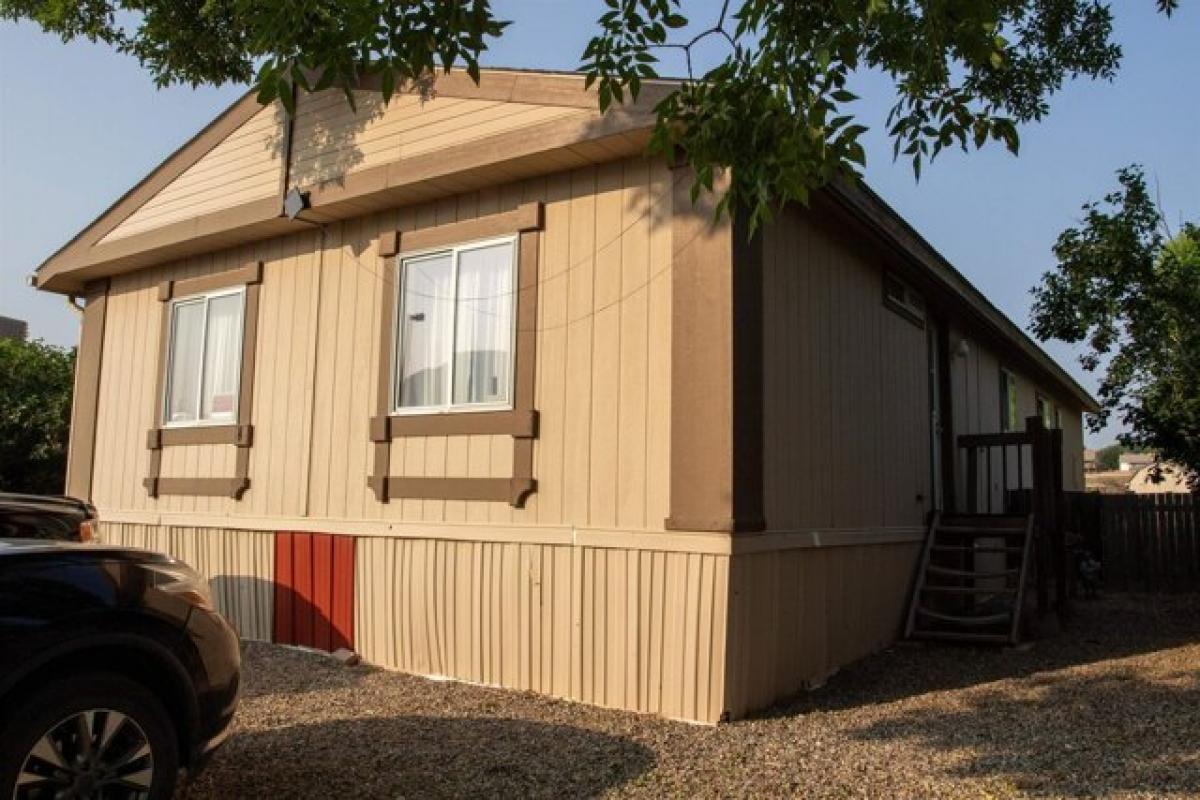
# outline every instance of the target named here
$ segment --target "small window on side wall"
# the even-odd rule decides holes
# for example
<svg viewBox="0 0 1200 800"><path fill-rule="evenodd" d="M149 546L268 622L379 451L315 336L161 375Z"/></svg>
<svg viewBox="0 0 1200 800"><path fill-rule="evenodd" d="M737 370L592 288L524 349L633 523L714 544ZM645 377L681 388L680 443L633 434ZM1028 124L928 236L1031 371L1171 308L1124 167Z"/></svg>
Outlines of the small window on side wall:
<svg viewBox="0 0 1200 800"><path fill-rule="evenodd" d="M236 421L241 368L244 315L244 288L182 298L171 301L167 371L163 404L163 426L180 426L204 424L231 424Z"/></svg>
<svg viewBox="0 0 1200 800"><path fill-rule="evenodd" d="M394 413L429 413L510 408L512 403L513 343L515 332L515 236L400 257L399 264L393 407Z"/></svg>
<svg viewBox="0 0 1200 800"><path fill-rule="evenodd" d="M1017 389L1015 376L1008 370L1001 367L999 375L999 391L1000 425L1002 433L1018 430L1018 416Z"/></svg>
<svg viewBox="0 0 1200 800"><path fill-rule="evenodd" d="M1036 411L1045 428L1052 429L1059 427L1059 415L1057 407L1043 396L1039 395L1036 398Z"/></svg>
<svg viewBox="0 0 1200 800"><path fill-rule="evenodd" d="M906 283L892 273L886 271L883 276L883 297L885 306L916 325L923 327L925 323L926 315L924 299Z"/></svg>

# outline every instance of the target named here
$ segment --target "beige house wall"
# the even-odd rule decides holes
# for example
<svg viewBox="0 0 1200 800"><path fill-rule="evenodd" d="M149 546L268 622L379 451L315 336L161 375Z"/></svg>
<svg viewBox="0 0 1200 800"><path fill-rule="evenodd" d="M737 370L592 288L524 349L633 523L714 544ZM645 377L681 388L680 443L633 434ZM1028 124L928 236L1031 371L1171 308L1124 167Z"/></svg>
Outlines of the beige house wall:
<svg viewBox="0 0 1200 800"><path fill-rule="evenodd" d="M631 158L402 209L115 277L110 288L99 401L93 499L102 511L144 511L241 517L587 526L659 531L668 513L670 424L671 182L665 163ZM389 230L411 231L512 209L532 199L545 202L545 227L540 239L535 406L543 421L534 448L534 473L539 485L522 510L491 502L398 498L380 505L367 486L372 454L368 435L379 355L378 319L384 262L376 253L377 236ZM257 345L248 492L241 498L174 496L150 498L141 483L150 465L145 432L153 426L161 313L158 283L231 270L255 259L264 262ZM397 439L392 449L392 475L435 477L510 477L513 463L511 437L464 435ZM233 474L236 447L210 444L163 448L162 478L223 477Z"/></svg>
<svg viewBox="0 0 1200 800"><path fill-rule="evenodd" d="M575 107L484 99L398 93L385 105L379 91L363 90L355 91L355 108L351 108L341 91L331 90L315 94L301 93L298 97L293 139L294 145L289 173L289 185L304 188L328 184L364 170L556 120L595 118L595 110Z"/></svg>
<svg viewBox="0 0 1200 800"><path fill-rule="evenodd" d="M245 100L180 153L196 162L151 177L53 261L72 270L49 287L111 273L86 340L96 352L95 445L90 494L101 513L105 540L170 552L210 577L218 605L248 638L272 638L277 531L355 536L353 643L367 660L385 666L702 722L741 715L824 680L839 667L883 647L898 634L931 500L928 342L925 330L884 306L882 278L888 255L838 215L789 209L756 240L742 239L733 223L710 228L711 208L685 209L691 171L639 156L652 120L645 108L600 117L579 82L500 72L475 88L449 76L445 96L401 94L385 107L372 92L359 92L357 114L333 93L301 97L294 124ZM536 239L538 271L532 406L539 414L531 468L538 487L521 506L434 496L377 498L367 479L377 470L394 479L509 479L527 440L492 434L413 435L378 448L370 439L371 419L378 412L385 280L380 238L478 219L541 202L543 223ZM160 283L222 274L259 261L250 447L196 443L147 449L147 431L155 427L163 314ZM997 358L974 345L951 365L955 432L993 432L999 424ZM142 479L228 479L244 467L250 484L240 497L148 493ZM298 222L277 216L288 187L311 190L312 209ZM1064 453L1083 440L1077 418L1064 407ZM1019 376L1022 417L1033 413L1034 385Z"/></svg>
<svg viewBox="0 0 1200 800"><path fill-rule="evenodd" d="M220 606L248 638L271 638L272 531L313 531L356 536L355 645L370 662L408 671L546 693L585 702L713 723L722 713L729 539L724 534L666 533L670 452L671 174L665 163L630 158L383 213L120 276L112 281L99 399L94 497L108 541L149 547L182 557L214 581ZM535 407L541 416L533 457L538 489L521 509L491 502L397 498L381 505L367 486L373 455L368 433L379 357L380 260L376 240L387 230L412 231L505 211L532 200L544 202L544 229L540 236ZM151 462L145 432L153 426L161 311L158 283L219 273L258 259L262 265L248 489L242 497L149 496L141 484ZM506 435L403 437L392 442L390 475L423 477L509 477L513 463L513 439ZM221 477L234 474L236 447L206 443L162 448L162 478Z"/></svg>
<svg viewBox="0 0 1200 800"><path fill-rule="evenodd" d="M730 562L726 708L733 719L820 684L843 666L885 648L899 637L921 545L919 537L879 544L821 544L819 539L800 547L734 556Z"/></svg>
<svg viewBox="0 0 1200 800"><path fill-rule="evenodd" d="M763 417L765 533L738 535L730 567L726 708L735 717L824 682L839 667L885 647L898 636L931 500L927 341L924 329L884 306L880 256L823 212L790 208L765 230L763 240Z"/></svg>
<svg viewBox="0 0 1200 800"><path fill-rule="evenodd" d="M763 250L764 344L764 499L768 529L782 531L860 529L910 531L923 529L926 511L931 507L929 410L926 331L884 306L882 277L878 256L819 212L788 209L765 233Z"/></svg>
<svg viewBox="0 0 1200 800"><path fill-rule="evenodd" d="M729 556L724 554L645 549L616 534L593 534L591 545L549 541L472 541L389 538L360 539L357 548L356 645L366 660L396 669L542 693L608 707L659 714L671 718L716 722L722 711L724 637ZM686 546L685 536L670 537Z"/></svg>
<svg viewBox="0 0 1200 800"><path fill-rule="evenodd" d="M928 515L933 507L929 343L926 330L883 304L883 275L895 257L848 232L845 221L822 210L786 210L763 234L763 391L764 501L767 532L738 536L730 566L730 584L726 708L735 717L822 682L840 666L883 648L899 636ZM951 410L955 435L999 431L999 358L967 335L968 347L959 348L963 328L950 325ZM1062 408L1065 485L1069 490L1082 485L1080 412L1015 370L1020 420L1035 414L1035 396L1041 394ZM999 509L1001 464L996 453L996 501ZM1017 466L1009 464L1014 484Z"/></svg>
<svg viewBox="0 0 1200 800"><path fill-rule="evenodd" d="M547 694L570 700L700 722L717 723L726 707L725 658L729 591L730 537L720 533L637 533L552 527L416 526L380 531L367 525L337 532L355 536L354 641L356 650L370 663L414 673ZM191 525L122 522L131 515L116 514L102 524L102 541L166 552L191 564L212 582L216 605L248 639L272 640L274 556L273 529L297 529L296 520L275 519L265 531L220 527L220 518L190 518Z"/></svg>
<svg viewBox="0 0 1200 800"><path fill-rule="evenodd" d="M977 433L992 433L1000 430L1001 414L999 391L1000 368L1008 369L1015 377L1017 389L1018 427L1023 430L1028 417L1036 416L1036 396L1045 397L1059 409L1063 435L1063 487L1069 491L1084 491L1082 455L1083 447L1083 412L1076 401L1044 388L1025 372L1014 366L986 342L981 342L958 326L952 326L950 334L950 357L954 431L956 436ZM994 472L998 477L1002 470L998 453L994 455ZM958 463L960 486L965 484L965 467ZM1015 466L1010 462L1010 485L1016 486Z"/></svg>

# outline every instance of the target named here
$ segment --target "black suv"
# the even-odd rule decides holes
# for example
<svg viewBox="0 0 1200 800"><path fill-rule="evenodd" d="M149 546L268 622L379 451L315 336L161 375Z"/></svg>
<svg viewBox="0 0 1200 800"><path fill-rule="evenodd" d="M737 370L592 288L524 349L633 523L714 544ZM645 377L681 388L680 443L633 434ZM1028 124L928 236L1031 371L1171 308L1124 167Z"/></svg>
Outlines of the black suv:
<svg viewBox="0 0 1200 800"><path fill-rule="evenodd" d="M96 510L90 503L70 497L17 494L0 492L0 538L27 538L86 542L94 539L97 520Z"/></svg>
<svg viewBox="0 0 1200 800"><path fill-rule="evenodd" d="M237 704L240 675L240 648L237 634L213 607L208 583L188 566L165 555L132 548L0 538L0 797L18 800L49 798L171 798L181 767L194 772L227 734Z"/></svg>

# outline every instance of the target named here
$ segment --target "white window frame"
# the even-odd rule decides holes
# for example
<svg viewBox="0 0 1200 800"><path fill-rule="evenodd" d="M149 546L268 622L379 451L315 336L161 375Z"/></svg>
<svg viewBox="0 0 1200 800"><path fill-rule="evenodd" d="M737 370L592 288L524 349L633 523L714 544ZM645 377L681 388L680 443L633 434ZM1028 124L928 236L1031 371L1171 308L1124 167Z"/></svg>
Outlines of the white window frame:
<svg viewBox="0 0 1200 800"><path fill-rule="evenodd" d="M1020 396L1015 373L1005 367L1000 367L999 371L1001 386L1005 388L1000 411L1000 426L1002 432L1017 432L1020 428ZM1009 398L1010 391L1013 399L1010 405Z"/></svg>
<svg viewBox="0 0 1200 800"><path fill-rule="evenodd" d="M161 428L188 428L236 425L238 420L242 374L244 362L243 344L245 333L245 314L246 310L245 285L236 287L189 295L171 299L168 311L167 340L167 358L163 367L166 371L163 383L163 395L160 399ZM204 420L200 418L204 400L204 373L207 343L208 305L214 298L238 295L241 324L237 326L238 333L236 343L238 361L237 380L234 392L234 400L231 416L227 419L216 419ZM170 421L169 400L171 396L173 372L175 325L175 315L177 307L202 302L204 306L200 339L200 351L197 402L194 421Z"/></svg>
<svg viewBox="0 0 1200 800"><path fill-rule="evenodd" d="M392 343L390 393L389 404L391 416L413 416L443 414L509 411L515 408L515 376L519 259L518 236L514 234L505 236L467 242L450 246L434 247L397 254L393 267L395 279L395 295ZM508 379L508 400L503 402L457 404L453 403L454 359L457 343L458 280L461 252L496 246L507 243L511 248L510 267L510 324ZM438 405L400 407L399 403L402 371L401 356L403 349L401 321L404 315L404 266L406 262L438 255L450 255L452 263L452 288L454 299L452 304L450 365L447 374L444 395L448 402Z"/></svg>
<svg viewBox="0 0 1200 800"><path fill-rule="evenodd" d="M1057 428L1058 410L1057 404L1051 401L1048 395L1041 392L1036 392L1035 397L1035 405L1040 404L1045 413L1038 413L1041 419L1045 428L1051 430Z"/></svg>
<svg viewBox="0 0 1200 800"><path fill-rule="evenodd" d="M927 318L925 302L924 298L905 281L890 271L884 271L883 276L883 294L885 306L922 328L926 325ZM888 290L894 286L899 291L901 296L897 297Z"/></svg>

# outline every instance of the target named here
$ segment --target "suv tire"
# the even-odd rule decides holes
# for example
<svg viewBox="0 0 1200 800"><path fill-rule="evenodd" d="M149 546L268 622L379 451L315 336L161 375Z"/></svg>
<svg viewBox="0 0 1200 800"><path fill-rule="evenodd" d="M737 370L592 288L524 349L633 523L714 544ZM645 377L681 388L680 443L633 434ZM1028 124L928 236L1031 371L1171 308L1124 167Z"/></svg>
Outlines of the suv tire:
<svg viewBox="0 0 1200 800"><path fill-rule="evenodd" d="M180 765L177 733L159 698L143 685L114 673L95 673L78 676L59 677L33 690L0 717L0 800L51 797L65 788L69 797L111 797L148 798L152 800L168 800L174 791Z"/></svg>

